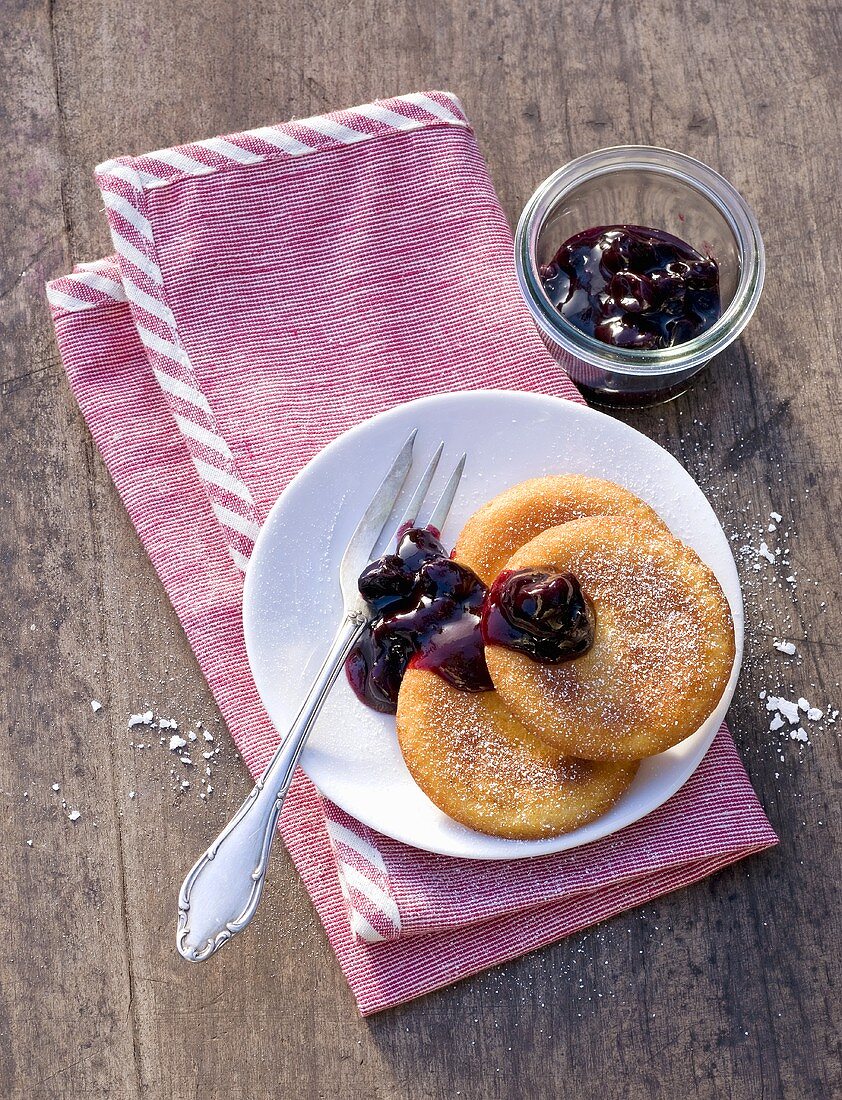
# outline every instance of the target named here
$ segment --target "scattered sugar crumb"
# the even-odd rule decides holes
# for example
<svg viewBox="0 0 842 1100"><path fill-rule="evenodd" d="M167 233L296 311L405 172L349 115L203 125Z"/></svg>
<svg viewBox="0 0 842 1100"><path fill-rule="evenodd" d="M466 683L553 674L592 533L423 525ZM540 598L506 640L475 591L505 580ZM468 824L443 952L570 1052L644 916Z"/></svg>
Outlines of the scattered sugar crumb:
<svg viewBox="0 0 842 1100"><path fill-rule="evenodd" d="M780 714L776 713L773 717L769 727L770 731L774 732L781 728L786 724Z"/></svg>
<svg viewBox="0 0 842 1100"><path fill-rule="evenodd" d="M172 729L174 730L178 728L178 724L176 720L170 718L160 717L158 723L159 729Z"/></svg>
<svg viewBox="0 0 842 1100"><path fill-rule="evenodd" d="M173 734L169 740L169 749L173 751L183 748L187 744L186 740L177 734Z"/></svg>
<svg viewBox="0 0 842 1100"><path fill-rule="evenodd" d="M136 797L136 791L132 790L128 794L129 799L134 800Z"/></svg>
<svg viewBox="0 0 842 1100"><path fill-rule="evenodd" d="M799 709L796 703L781 697L769 696L766 703L766 709L769 711L776 711L782 714L787 718L791 725L796 725L800 719Z"/></svg>
<svg viewBox="0 0 842 1100"><path fill-rule="evenodd" d="M204 729L203 734L204 740L211 743L214 739L211 733Z"/></svg>
<svg viewBox="0 0 842 1100"><path fill-rule="evenodd" d="M102 704L99 700L93 699L90 702L91 710L95 713L102 709Z"/></svg>
<svg viewBox="0 0 842 1100"><path fill-rule="evenodd" d="M774 564L776 560L775 555L770 550L766 542L762 540L757 551L758 556L762 557L770 563Z"/></svg>
<svg viewBox="0 0 842 1100"><path fill-rule="evenodd" d="M807 711L807 718L812 721L819 721L824 716L824 712L822 709L815 707L810 707Z"/></svg>
<svg viewBox="0 0 842 1100"><path fill-rule="evenodd" d="M56 792L60 791L60 785L57 783L53 783L52 786L52 790Z"/></svg>
<svg viewBox="0 0 842 1100"><path fill-rule="evenodd" d="M77 821L81 816L81 812L78 810L73 810L69 812L68 817L71 822Z"/></svg>
<svg viewBox="0 0 842 1100"><path fill-rule="evenodd" d="M808 701L803 697L799 697L797 701L797 705L800 710L806 713L810 709L810 705Z"/></svg>
<svg viewBox="0 0 842 1100"><path fill-rule="evenodd" d="M796 647L794 643L786 640L780 641L776 640L773 643L774 648L780 652L789 655L796 655Z"/></svg>
<svg viewBox="0 0 842 1100"><path fill-rule="evenodd" d="M780 523L782 520L782 515L774 511L773 510L770 514L770 519L776 523Z"/></svg>
<svg viewBox="0 0 842 1100"><path fill-rule="evenodd" d="M31 839L27 839L26 842L27 846L32 847L33 845L33 840Z"/></svg>
<svg viewBox="0 0 842 1100"><path fill-rule="evenodd" d="M790 731L790 739L801 742L808 742L808 734L800 725L797 730Z"/></svg>

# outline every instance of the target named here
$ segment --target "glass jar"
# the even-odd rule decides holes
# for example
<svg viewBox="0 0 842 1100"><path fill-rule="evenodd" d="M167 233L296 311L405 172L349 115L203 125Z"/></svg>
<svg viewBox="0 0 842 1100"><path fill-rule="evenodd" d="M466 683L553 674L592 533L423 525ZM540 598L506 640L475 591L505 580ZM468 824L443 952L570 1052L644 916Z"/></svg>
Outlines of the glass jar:
<svg viewBox="0 0 842 1100"><path fill-rule="evenodd" d="M709 167L682 153L646 146L620 146L592 152L568 163L540 185L524 208L515 236L517 277L530 312L550 352L590 401L614 405L650 405L679 395L712 358L735 340L752 316L759 299L765 275L764 248L755 216L736 188ZM607 345L570 324L552 304L544 290L539 272L569 237L593 226L631 224L666 230L718 262L722 315L708 330L686 342L658 350L623 349Z"/></svg>

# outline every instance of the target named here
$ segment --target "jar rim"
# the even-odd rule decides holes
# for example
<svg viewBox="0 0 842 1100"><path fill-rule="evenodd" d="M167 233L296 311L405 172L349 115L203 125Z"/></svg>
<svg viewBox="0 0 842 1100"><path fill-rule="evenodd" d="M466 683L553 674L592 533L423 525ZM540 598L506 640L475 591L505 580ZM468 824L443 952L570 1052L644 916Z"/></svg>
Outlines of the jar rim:
<svg viewBox="0 0 842 1100"><path fill-rule="evenodd" d="M733 185L704 163L684 153L654 146L628 145L600 149L570 161L544 180L529 199L520 217L515 236L515 256L518 281L536 324L543 332L572 355L592 365L631 375L670 375L705 363L734 341L751 318L759 299L765 276L765 252L756 217L746 201ZM729 306L709 329L688 341L668 348L650 350L618 348L604 343L576 328L557 310L548 297L539 276L536 247L539 234L553 210L575 187L601 176L626 171L652 171L667 175L703 195L720 212L732 231L739 254L740 277Z"/></svg>

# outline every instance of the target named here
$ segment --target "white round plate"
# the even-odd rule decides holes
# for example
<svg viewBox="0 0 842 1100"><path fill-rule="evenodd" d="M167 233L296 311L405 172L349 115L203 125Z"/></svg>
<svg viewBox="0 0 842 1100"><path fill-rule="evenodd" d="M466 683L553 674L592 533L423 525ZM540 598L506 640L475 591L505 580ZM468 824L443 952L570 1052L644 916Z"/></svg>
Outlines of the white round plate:
<svg viewBox="0 0 842 1100"><path fill-rule="evenodd" d="M247 573L244 597L245 642L256 685L273 723L282 735L290 727L343 613L337 573L343 550L382 476L412 428L418 427L412 478L417 476L441 439L446 449L433 487L432 500L463 450L469 455L466 470L442 539L449 547L471 512L503 489L527 478L554 473L580 473L619 481L654 507L677 536L692 547L715 573L729 601L735 627L736 657L728 686L715 712L697 732L672 749L644 761L632 785L616 805L598 820L560 837L531 842L507 840L475 833L443 815L412 780L399 751L393 716L379 714L359 703L342 675L329 696L301 758L301 766L321 792L354 817L390 837L428 851L464 858L507 859L544 855L595 841L645 816L673 795L697 768L722 721L735 688L743 649L743 609L737 571L727 538L699 486L668 452L630 427L588 407L544 395L510 391L488 390L439 395L405 404L362 423L331 443L294 479L278 499L260 533Z"/></svg>

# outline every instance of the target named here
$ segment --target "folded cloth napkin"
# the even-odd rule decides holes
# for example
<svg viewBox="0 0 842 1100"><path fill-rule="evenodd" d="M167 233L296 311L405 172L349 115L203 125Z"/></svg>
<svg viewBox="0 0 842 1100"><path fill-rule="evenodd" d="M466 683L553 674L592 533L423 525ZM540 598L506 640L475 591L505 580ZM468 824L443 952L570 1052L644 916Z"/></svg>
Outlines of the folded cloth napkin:
<svg viewBox="0 0 842 1100"><path fill-rule="evenodd" d="M73 391L250 772L258 775L279 742L249 674L241 623L242 579L260 524L290 478L332 438L367 416L430 392L487 387L533 389L568 400L581 400L536 334L516 288L511 234L458 99L433 91L106 163L96 170L117 255L83 265L47 286L60 349ZM724 725L701 766L680 792L645 820L585 848L529 861L476 863L431 855L376 834L327 801L299 773L284 809L280 829L363 1014L386 1008L543 945L777 843Z"/></svg>

